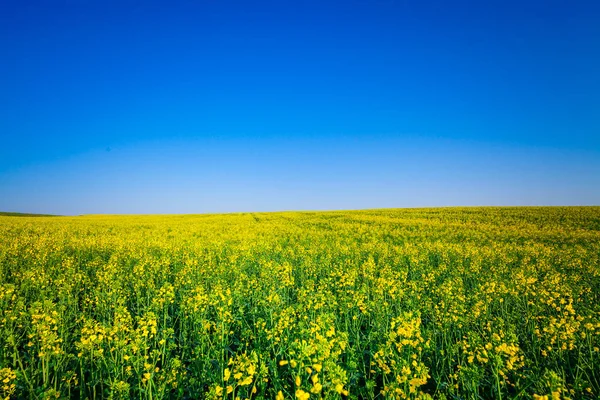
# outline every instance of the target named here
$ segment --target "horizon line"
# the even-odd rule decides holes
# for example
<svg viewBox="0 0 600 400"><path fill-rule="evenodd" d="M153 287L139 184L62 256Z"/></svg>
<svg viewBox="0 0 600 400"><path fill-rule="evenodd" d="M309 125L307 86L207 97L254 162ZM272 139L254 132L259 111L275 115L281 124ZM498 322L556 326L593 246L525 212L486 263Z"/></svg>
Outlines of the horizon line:
<svg viewBox="0 0 600 400"><path fill-rule="evenodd" d="M531 208L589 208L600 207L600 204L583 204L581 205L463 205L441 206L425 206L403 207L364 208L352 209L292 209L261 211L239 211L217 212L181 213L99 213L74 214L72 215L62 214L34 213L24 212L0 211L0 217L68 217L66 218L79 217L112 216L120 216L124 217L131 216L186 216L252 214L300 213L323 213L346 212L377 211L408 210L429 210L452 209L467 209L486 208L490 209Z"/></svg>

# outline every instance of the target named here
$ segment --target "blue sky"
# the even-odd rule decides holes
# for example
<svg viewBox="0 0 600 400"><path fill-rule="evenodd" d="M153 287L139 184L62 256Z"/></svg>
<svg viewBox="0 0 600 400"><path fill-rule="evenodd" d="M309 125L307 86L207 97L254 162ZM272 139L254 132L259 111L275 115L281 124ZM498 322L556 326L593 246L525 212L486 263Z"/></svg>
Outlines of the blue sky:
<svg viewBox="0 0 600 400"><path fill-rule="evenodd" d="M600 204L600 1L424 1L362 0L338 2L277 0L272 2L188 1L4 0L0 7L0 210L68 214L97 213L188 213L306 209L341 209L465 205L515 205Z"/></svg>

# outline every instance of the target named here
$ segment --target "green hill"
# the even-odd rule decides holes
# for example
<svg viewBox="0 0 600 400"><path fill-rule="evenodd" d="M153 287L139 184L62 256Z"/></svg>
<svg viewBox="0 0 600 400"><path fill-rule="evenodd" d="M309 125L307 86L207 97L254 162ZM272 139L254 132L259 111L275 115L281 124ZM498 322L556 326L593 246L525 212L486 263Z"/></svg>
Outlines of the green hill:
<svg viewBox="0 0 600 400"><path fill-rule="evenodd" d="M58 215L42 214L25 213L11 212L0 212L0 216L5 216L24 217L53 217Z"/></svg>

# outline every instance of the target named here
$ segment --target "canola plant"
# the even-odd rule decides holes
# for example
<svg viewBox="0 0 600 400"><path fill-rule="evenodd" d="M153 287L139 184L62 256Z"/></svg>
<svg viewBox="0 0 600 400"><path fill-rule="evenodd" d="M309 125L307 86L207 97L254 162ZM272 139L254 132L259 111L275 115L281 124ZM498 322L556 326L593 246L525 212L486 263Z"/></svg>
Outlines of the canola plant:
<svg viewBox="0 0 600 400"><path fill-rule="evenodd" d="M536 208L462 208L154 216L0 217L0 398L160 399L167 398L214 399L566 399L599 398L600 390L600 207L545 207Z"/></svg>

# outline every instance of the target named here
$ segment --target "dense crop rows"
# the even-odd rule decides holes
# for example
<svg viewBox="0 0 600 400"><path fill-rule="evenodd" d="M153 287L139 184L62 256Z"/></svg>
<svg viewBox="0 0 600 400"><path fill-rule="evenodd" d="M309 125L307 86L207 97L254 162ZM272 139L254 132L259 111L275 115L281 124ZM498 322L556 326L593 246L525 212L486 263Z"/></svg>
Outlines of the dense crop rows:
<svg viewBox="0 0 600 400"><path fill-rule="evenodd" d="M250 398L254 399L419 398L597 398L600 394L600 208L501 208L389 210L350 212L121 217L0 217L0 398Z"/></svg>

